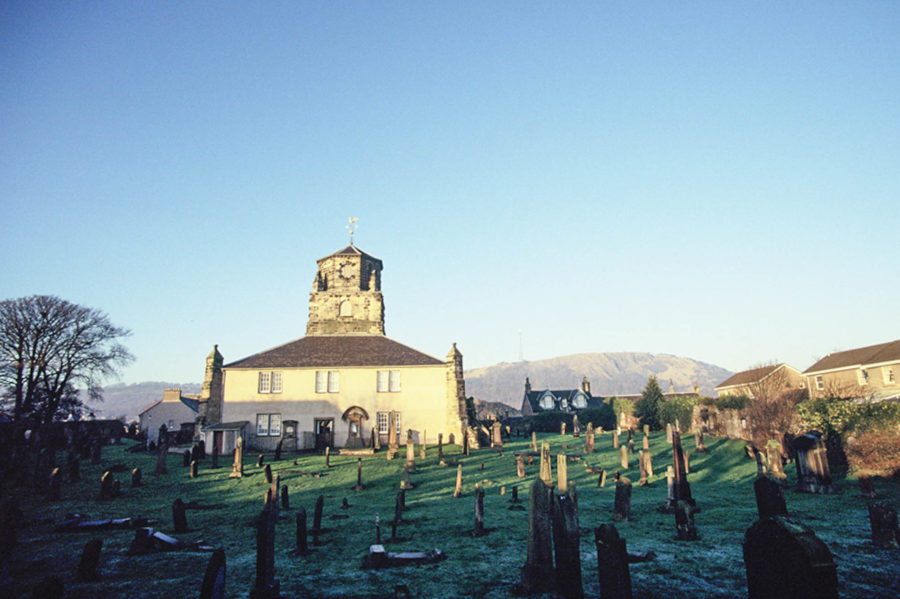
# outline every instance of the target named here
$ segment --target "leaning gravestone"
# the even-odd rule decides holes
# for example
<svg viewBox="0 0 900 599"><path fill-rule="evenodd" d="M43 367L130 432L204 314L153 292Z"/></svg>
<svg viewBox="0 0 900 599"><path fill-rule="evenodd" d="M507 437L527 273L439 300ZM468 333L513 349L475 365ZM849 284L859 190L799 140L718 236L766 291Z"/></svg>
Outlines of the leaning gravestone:
<svg viewBox="0 0 900 599"><path fill-rule="evenodd" d="M617 481L615 494L613 520L616 521L628 521L630 517L630 511L632 484L628 477L620 476Z"/></svg>
<svg viewBox="0 0 900 599"><path fill-rule="evenodd" d="M567 599L579 599L584 597L581 572L580 543L577 510L577 502L569 494L557 495L554 492L552 512L552 533L554 549L556 576L556 591L563 597Z"/></svg>
<svg viewBox="0 0 900 599"><path fill-rule="evenodd" d="M224 550L220 549L216 549L212 554L205 573L201 588L200 599L224 599L225 592L226 559Z"/></svg>
<svg viewBox="0 0 900 599"><path fill-rule="evenodd" d="M687 480L687 475L685 459L682 449L679 432L673 430L672 435L673 467L673 473L674 477L673 486L673 498L676 502L679 500L684 500L694 505L694 500L692 499L689 482ZM669 506L674 508L674 505Z"/></svg>
<svg viewBox="0 0 900 599"><path fill-rule="evenodd" d="M837 599L837 573L831 552L809 527L781 515L758 520L748 529L744 537L743 552L748 583L749 599Z"/></svg>
<svg viewBox="0 0 900 599"><path fill-rule="evenodd" d="M91 582L101 580L97 570L102 546L102 539L92 539L85 544L79 563L76 575L76 579L80 582Z"/></svg>
<svg viewBox="0 0 900 599"><path fill-rule="evenodd" d="M834 488L827 458L825 445L821 437L810 433L797 437L792 444L797 456L796 463L798 482L798 491L821 494L834 493Z"/></svg>
<svg viewBox="0 0 900 599"><path fill-rule="evenodd" d="M521 580L518 586L520 591L524 594L531 594L553 590L553 579L552 528L551 524L552 486L546 484L539 478L532 483L530 489L530 497L528 539L526 564L521 568Z"/></svg>
<svg viewBox="0 0 900 599"><path fill-rule="evenodd" d="M604 524L594 530L598 564L598 570L600 589L600 599L632 599L632 593L626 544L625 539L620 537L614 525L610 524Z"/></svg>
<svg viewBox="0 0 900 599"><path fill-rule="evenodd" d="M61 496L61 478L62 478L59 467L55 467L51 472L49 476L49 480L47 488L47 499L51 501L58 501Z"/></svg>

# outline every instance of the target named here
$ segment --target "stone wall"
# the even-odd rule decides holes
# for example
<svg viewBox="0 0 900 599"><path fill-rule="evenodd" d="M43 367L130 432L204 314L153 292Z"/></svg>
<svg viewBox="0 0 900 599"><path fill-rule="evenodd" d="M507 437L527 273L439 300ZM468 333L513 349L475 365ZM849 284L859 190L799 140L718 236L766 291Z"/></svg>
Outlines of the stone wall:
<svg viewBox="0 0 900 599"><path fill-rule="evenodd" d="M725 409L720 409L714 406L701 404L694 407L693 413L692 430L701 430L705 433L714 436L725 437L734 439L751 440L751 431L747 410Z"/></svg>

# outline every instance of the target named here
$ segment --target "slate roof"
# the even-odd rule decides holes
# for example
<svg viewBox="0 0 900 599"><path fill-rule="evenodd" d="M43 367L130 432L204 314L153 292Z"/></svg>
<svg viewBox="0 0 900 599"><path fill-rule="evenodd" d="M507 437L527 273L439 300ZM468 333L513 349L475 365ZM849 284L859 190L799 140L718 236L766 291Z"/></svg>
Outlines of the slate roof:
<svg viewBox="0 0 900 599"><path fill-rule="evenodd" d="M717 389L733 386L745 385L760 381L771 374L780 367L785 364L781 364L769 365L736 373L715 387Z"/></svg>
<svg viewBox="0 0 900 599"><path fill-rule="evenodd" d="M542 390L533 390L525 393L524 398L530 405L533 413L545 410L540 406L539 401L548 390L544 389ZM577 388L575 389L549 390L557 398L557 404L562 403L566 403L571 406L576 394L582 390ZM587 408L594 408L599 407L602 403L603 399L598 397L594 397L589 393L585 393L587 400Z"/></svg>
<svg viewBox="0 0 900 599"><path fill-rule="evenodd" d="M837 369L847 368L900 360L900 339L890 342L833 353L828 355L821 359L804 371L805 374Z"/></svg>
<svg viewBox="0 0 900 599"><path fill-rule="evenodd" d="M413 366L444 365L445 362L386 337L378 335L342 335L340 336L306 336L269 350L261 352L225 365L225 368L320 368L330 367Z"/></svg>
<svg viewBox="0 0 900 599"><path fill-rule="evenodd" d="M357 256L362 256L374 261L381 262L381 260L367 253L360 250L354 246L350 245L342 249L320 259L319 258L319 262L328 258L336 256L352 255Z"/></svg>

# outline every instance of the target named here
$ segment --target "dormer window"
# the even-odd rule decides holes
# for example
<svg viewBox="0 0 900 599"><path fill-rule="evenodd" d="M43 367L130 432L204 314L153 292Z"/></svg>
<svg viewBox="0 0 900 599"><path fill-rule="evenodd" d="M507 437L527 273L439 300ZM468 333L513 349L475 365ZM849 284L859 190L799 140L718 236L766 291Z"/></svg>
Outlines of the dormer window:
<svg viewBox="0 0 900 599"><path fill-rule="evenodd" d="M540 401L540 407L545 410L551 410L555 408L555 403L553 395L548 393L543 396Z"/></svg>
<svg viewBox="0 0 900 599"><path fill-rule="evenodd" d="M576 409L583 409L587 407L587 403L586 396L582 393L578 393L573 400L573 404Z"/></svg>

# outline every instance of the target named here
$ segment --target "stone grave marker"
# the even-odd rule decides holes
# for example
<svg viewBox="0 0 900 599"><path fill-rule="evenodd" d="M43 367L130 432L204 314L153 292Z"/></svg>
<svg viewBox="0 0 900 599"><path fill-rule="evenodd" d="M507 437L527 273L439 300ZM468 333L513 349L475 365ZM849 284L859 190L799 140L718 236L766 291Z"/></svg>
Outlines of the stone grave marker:
<svg viewBox="0 0 900 599"><path fill-rule="evenodd" d="M601 469L601 471L598 477L598 487L603 488L604 488L606 483L607 473L605 470Z"/></svg>
<svg viewBox="0 0 900 599"><path fill-rule="evenodd" d="M644 424L642 427L643 433L645 437L649 436L650 432L650 428L648 424Z"/></svg>
<svg viewBox="0 0 900 599"><path fill-rule="evenodd" d="M253 587L250 592L250 599L277 599L281 596L279 592L280 586L279 581L275 578L274 563L275 559L274 550L276 517L272 509L263 509L256 522L257 541L256 578Z"/></svg>
<svg viewBox="0 0 900 599"><path fill-rule="evenodd" d="M824 442L818 435L807 434L797 437L793 442L793 448L797 455L796 464L798 483L798 491L820 494L834 493L834 488Z"/></svg>
<svg viewBox="0 0 900 599"><path fill-rule="evenodd" d="M671 424L667 422L666 427L666 442L671 445L673 438L673 428Z"/></svg>
<svg viewBox="0 0 900 599"><path fill-rule="evenodd" d="M876 547L888 549L900 547L900 528L898 528L897 511L882 502L869 502L868 507L869 518L872 530L872 537L873 543Z"/></svg>
<svg viewBox="0 0 900 599"><path fill-rule="evenodd" d="M676 539L679 540L690 541L698 539L697 531L694 522L694 514L695 510L694 506L684 500L678 500L675 505Z"/></svg>
<svg viewBox="0 0 900 599"><path fill-rule="evenodd" d="M200 599L225 599L225 592L226 559L224 550L216 548L213 552L208 563L201 586Z"/></svg>
<svg viewBox="0 0 900 599"><path fill-rule="evenodd" d="M167 474L167 467L166 460L168 449L168 433L166 425L164 424L159 427L158 434L157 457L157 462L155 472L156 475L160 475Z"/></svg>
<svg viewBox="0 0 900 599"><path fill-rule="evenodd" d="M362 481L362 458L358 458L357 465L357 484L352 488L356 491L362 491L364 488Z"/></svg>
<svg viewBox="0 0 900 599"><path fill-rule="evenodd" d="M491 427L491 447L503 447L502 434L502 426L499 421L495 421Z"/></svg>
<svg viewBox="0 0 900 599"><path fill-rule="evenodd" d="M92 582L100 580L98 570L98 566L102 545L102 539L92 539L85 544L79 562L76 575L76 580L80 582Z"/></svg>
<svg viewBox="0 0 900 599"><path fill-rule="evenodd" d="M443 462L443 434L439 432L438 437L438 462L441 463Z"/></svg>
<svg viewBox="0 0 900 599"><path fill-rule="evenodd" d="M518 478L525 478L525 472L524 457L520 455L515 456L517 475Z"/></svg>
<svg viewBox="0 0 900 599"><path fill-rule="evenodd" d="M589 454L593 454L594 452L595 434L593 424L592 422L589 422L586 429L585 440L585 446L584 453Z"/></svg>
<svg viewBox="0 0 900 599"><path fill-rule="evenodd" d="M190 478L197 478L199 474L198 470L199 468L199 463L196 459L190 462Z"/></svg>
<svg viewBox="0 0 900 599"><path fill-rule="evenodd" d="M324 450L325 462L326 469L331 467L330 462L330 446L326 446Z"/></svg>
<svg viewBox="0 0 900 599"><path fill-rule="evenodd" d="M620 448L620 464L622 469L628 469L629 467L628 450L626 446L622 445Z"/></svg>
<svg viewBox="0 0 900 599"><path fill-rule="evenodd" d="M552 469L550 459L550 445L549 441L544 441L541 446L540 465L539 477L546 485L552 485Z"/></svg>
<svg viewBox="0 0 900 599"><path fill-rule="evenodd" d="M411 471L415 471L415 447L412 429L408 429L406 443L406 459L405 468L407 472Z"/></svg>
<svg viewBox="0 0 900 599"><path fill-rule="evenodd" d="M183 459L183 467L187 468L188 467L190 466L191 458L191 451L189 450L185 450L182 455Z"/></svg>
<svg viewBox="0 0 900 599"><path fill-rule="evenodd" d="M620 537L614 525L610 524L603 524L594 529L598 566L598 571L601 599L632 599L632 593L626 543L625 539Z"/></svg>
<svg viewBox="0 0 900 599"><path fill-rule="evenodd" d="M627 477L619 476L616 483L616 490L614 504L613 521L628 521L630 518L630 512L632 483Z"/></svg>
<svg viewBox="0 0 900 599"><path fill-rule="evenodd" d="M474 513L475 519L473 535L477 537L485 535L484 520L484 489L481 483L476 483L475 488L475 502Z"/></svg>
<svg viewBox="0 0 900 599"><path fill-rule="evenodd" d="M133 468L131 475L131 485L133 488L142 486L142 472L140 468Z"/></svg>
<svg viewBox="0 0 900 599"><path fill-rule="evenodd" d="M285 510L290 510L290 504L288 487L289 486L285 485L281 487L281 508Z"/></svg>
<svg viewBox="0 0 900 599"><path fill-rule="evenodd" d="M174 530L175 533L184 533L189 531L186 519L186 508L182 498L177 498L173 503L172 507Z"/></svg>
<svg viewBox="0 0 900 599"><path fill-rule="evenodd" d="M271 467L268 463L264 467L264 474L266 482L266 483L271 485L273 481L273 477Z"/></svg>
<svg viewBox="0 0 900 599"><path fill-rule="evenodd" d="M754 489L759 517L763 518L775 516L787 516L787 512L785 500L779 483L767 476L758 476L754 482Z"/></svg>
<svg viewBox="0 0 900 599"><path fill-rule="evenodd" d="M775 516L760 519L749 528L745 534L743 544L743 553L748 584L749 599L837 599L837 572L830 549L806 526L785 516Z"/></svg>
<svg viewBox="0 0 900 599"><path fill-rule="evenodd" d="M467 427L463 432L463 455L468 457L469 453L469 432Z"/></svg>
<svg viewBox="0 0 900 599"><path fill-rule="evenodd" d="M256 465L257 468L262 468L264 463L264 455L262 454L258 454Z"/></svg>
<svg viewBox="0 0 900 599"><path fill-rule="evenodd" d="M211 463L211 469L217 469L219 466L218 462L219 458L219 450L218 445L214 443L213 445Z"/></svg>
<svg viewBox="0 0 900 599"><path fill-rule="evenodd" d="M457 468L457 472L455 488L453 497L458 499L461 495L462 481L462 466L460 463Z"/></svg>
<svg viewBox="0 0 900 599"><path fill-rule="evenodd" d="M566 424L565 422L561 422L560 430L560 434L563 435L567 434L566 433Z"/></svg>
<svg viewBox="0 0 900 599"><path fill-rule="evenodd" d="M242 458L243 444L242 439L239 435L236 440L236 445L234 451L232 471L228 478L243 478L243 462Z"/></svg>
<svg viewBox="0 0 900 599"><path fill-rule="evenodd" d="M531 437L531 441L532 451L537 453L538 449L538 448L536 432L532 431Z"/></svg>
<svg viewBox="0 0 900 599"><path fill-rule="evenodd" d="M618 449L620 447L619 436L619 430L618 428L613 432L612 436L613 446L614 449Z"/></svg>
<svg viewBox="0 0 900 599"><path fill-rule="evenodd" d="M398 453L399 449L397 434L397 430L396 413L392 410L389 414L388 451L386 456L387 460L391 460L395 458Z"/></svg>
<svg viewBox="0 0 900 599"><path fill-rule="evenodd" d="M110 471L105 471L101 478L100 485L100 494L99 496L101 500L107 500L115 498L113 483L114 477Z"/></svg>
<svg viewBox="0 0 900 599"><path fill-rule="evenodd" d="M275 449L274 460L279 462L282 458L283 444L283 438L278 441Z"/></svg>
<svg viewBox="0 0 900 599"><path fill-rule="evenodd" d="M580 543L577 510L577 504L569 494L554 494L552 512L552 534L554 550L556 577L556 591L561 596L567 599L579 599L584 596L581 573Z"/></svg>
<svg viewBox="0 0 900 599"><path fill-rule="evenodd" d="M627 448L629 454L635 454L635 448L634 439L632 438L628 440Z"/></svg>
<svg viewBox="0 0 900 599"><path fill-rule="evenodd" d="M307 539L307 514L305 508L300 507L296 516L296 548L291 554L295 556L305 556L309 554L309 551Z"/></svg>
<svg viewBox="0 0 900 599"><path fill-rule="evenodd" d="M701 454L705 454L707 451L705 444L702 430L699 428L696 429L694 440L695 438L695 451Z"/></svg>
<svg viewBox="0 0 900 599"><path fill-rule="evenodd" d="M317 498L314 508L313 527L312 531L314 540L314 545L319 545L319 536L322 530L322 521L324 505L324 496L320 495Z"/></svg>
<svg viewBox="0 0 900 599"><path fill-rule="evenodd" d="M61 496L61 480L62 476L59 467L55 467L50 473L47 488L47 499L51 501L58 501Z"/></svg>
<svg viewBox="0 0 900 599"><path fill-rule="evenodd" d="M687 480L687 474L684 456L682 449L680 438L680 433L673 431L672 435L673 469L674 478L673 491L673 497L675 501L684 500L694 506L695 503L691 495L690 486Z"/></svg>
<svg viewBox="0 0 900 599"><path fill-rule="evenodd" d="M561 493L565 493L568 491L567 458L565 454L561 453L557 455L557 492Z"/></svg>
<svg viewBox="0 0 900 599"><path fill-rule="evenodd" d="M573 431L572 433L574 438L578 438L580 436L581 428L579 423L577 414L573 416Z"/></svg>
<svg viewBox="0 0 900 599"><path fill-rule="evenodd" d="M539 477L532 482L530 489L528 538L526 563L521 570L521 579L517 589L524 594L532 594L551 591L553 587L554 575L553 563L551 514L552 506L552 487L545 484Z"/></svg>
<svg viewBox="0 0 900 599"><path fill-rule="evenodd" d="M645 456L646 454L644 450L640 450L639 455L639 469L640 477L638 482L639 486L645 486L648 484L647 477L646 461Z"/></svg>
<svg viewBox="0 0 900 599"><path fill-rule="evenodd" d="M649 436L645 433L642 439L642 449L645 451L649 451L650 447L649 442Z"/></svg>

